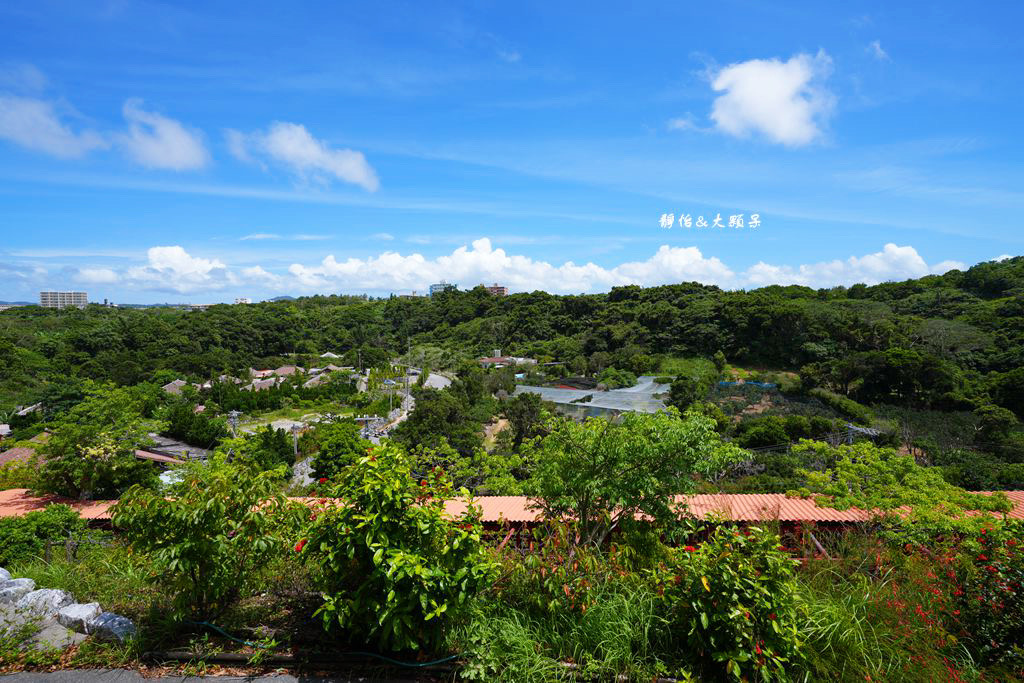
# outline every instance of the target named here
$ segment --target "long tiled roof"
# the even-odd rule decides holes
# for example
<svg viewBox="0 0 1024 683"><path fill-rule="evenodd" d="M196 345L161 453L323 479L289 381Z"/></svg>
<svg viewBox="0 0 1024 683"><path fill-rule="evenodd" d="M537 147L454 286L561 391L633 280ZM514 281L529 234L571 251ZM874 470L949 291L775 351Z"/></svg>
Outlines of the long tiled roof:
<svg viewBox="0 0 1024 683"><path fill-rule="evenodd" d="M851 523L871 521L872 512L856 509L840 510L816 505L813 499L788 498L783 494L699 494L677 497L678 502L686 502L690 513L701 519L713 517L742 522L757 522L772 521L793 522ZM91 520L106 520L110 518L109 509L116 501L72 501L55 496L31 496L26 488L0 491L0 517L21 516L32 510L41 509L52 503L66 503L77 509L83 518ZM511 523L536 522L540 517L540 513L526 496L484 496L475 498L471 502L482 509L482 521L489 523L507 522ZM1005 491L1014 507L1006 516L1011 519L1024 520L1024 491ZM466 500L451 500L446 503L446 511L453 516L461 515L467 508ZM309 503L317 498L294 498L299 501Z"/></svg>
<svg viewBox="0 0 1024 683"><path fill-rule="evenodd" d="M36 451L32 448L28 447L15 447L0 453L0 466L16 461L23 462L29 462L36 455Z"/></svg>

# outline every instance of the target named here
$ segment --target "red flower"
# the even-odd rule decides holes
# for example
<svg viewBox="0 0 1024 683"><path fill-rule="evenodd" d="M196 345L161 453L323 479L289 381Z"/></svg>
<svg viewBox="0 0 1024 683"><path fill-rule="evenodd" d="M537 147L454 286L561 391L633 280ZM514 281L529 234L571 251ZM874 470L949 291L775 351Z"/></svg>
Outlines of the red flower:
<svg viewBox="0 0 1024 683"><path fill-rule="evenodd" d="M987 561L988 559L986 555L984 554L980 554L977 559L980 561Z"/></svg>
<svg viewBox="0 0 1024 683"><path fill-rule="evenodd" d="M761 655L763 653L759 644L755 644L755 651L757 655Z"/></svg>
<svg viewBox="0 0 1024 683"><path fill-rule="evenodd" d="M690 545L686 545L688 546L685 546L684 550L688 552L694 552L697 550L695 546Z"/></svg>
<svg viewBox="0 0 1024 683"><path fill-rule="evenodd" d="M776 620L776 616L775 613L770 613L768 616L770 620L774 621Z"/></svg>
<svg viewBox="0 0 1024 683"><path fill-rule="evenodd" d="M320 484L324 484L327 482L327 478L323 477L318 480L319 485Z"/></svg>
<svg viewBox="0 0 1024 683"><path fill-rule="evenodd" d="M296 544L294 549L296 553L301 552L303 548L306 544L308 540L309 539L302 539Z"/></svg>

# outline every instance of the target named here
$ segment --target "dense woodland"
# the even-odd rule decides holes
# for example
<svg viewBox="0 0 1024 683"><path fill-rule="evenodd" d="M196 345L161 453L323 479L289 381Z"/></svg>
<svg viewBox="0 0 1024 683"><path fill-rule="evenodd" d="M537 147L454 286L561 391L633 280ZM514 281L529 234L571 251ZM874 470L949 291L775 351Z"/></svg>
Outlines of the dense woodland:
<svg viewBox="0 0 1024 683"><path fill-rule="evenodd" d="M681 409L708 399L723 431L747 448L767 447L829 432L846 419L881 428L894 446L901 443L924 462L943 466L954 482L973 488L1024 488L1024 441L1017 421L1024 416L1024 257L904 282L817 290L795 286L732 291L691 283L649 288L619 287L606 294L565 296L536 292L494 298L481 287L468 291L447 291L432 298L320 296L251 305L218 305L205 311L93 307L55 311L29 306L0 312L0 409L8 419L13 408L43 400L46 412L29 420L54 418L84 397L83 381L160 385L177 377L199 381L289 362L317 363L315 355L328 350L343 355L339 363L355 366L383 366L401 354L413 363L465 371L467 360L500 349L504 353L563 363L558 372L610 380L619 374L664 373L675 379L671 400ZM475 431L498 410L476 387L479 377L451 397L426 397L422 419L449 426L446 435L467 453L480 443ZM709 362L676 364L675 359L702 359L737 367L783 372L782 393L762 412L750 415L715 386L722 372L708 371ZM284 395L347 397L350 387L341 383L309 392L290 385L264 392L241 392L233 384L216 385L214 403L224 411L278 408ZM787 460L775 457L750 484L775 491L789 486ZM761 399L747 390L748 404Z"/></svg>

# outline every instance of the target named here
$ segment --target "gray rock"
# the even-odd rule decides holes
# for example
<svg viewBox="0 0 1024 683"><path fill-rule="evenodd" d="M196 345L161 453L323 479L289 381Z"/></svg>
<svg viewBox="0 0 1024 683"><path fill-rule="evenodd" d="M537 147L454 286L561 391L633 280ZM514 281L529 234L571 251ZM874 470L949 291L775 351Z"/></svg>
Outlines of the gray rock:
<svg viewBox="0 0 1024 683"><path fill-rule="evenodd" d="M11 579L11 575L9 571L1 567L0 568L0 583L6 582Z"/></svg>
<svg viewBox="0 0 1024 683"><path fill-rule="evenodd" d="M53 621L48 621L31 640L37 650L63 649L71 645L80 643L87 637L83 634L76 633Z"/></svg>
<svg viewBox="0 0 1024 683"><path fill-rule="evenodd" d="M134 637L136 631L134 623L128 618L108 612L103 612L99 615L86 623L87 633L103 640L114 640L123 641Z"/></svg>
<svg viewBox="0 0 1024 683"><path fill-rule="evenodd" d="M75 603L61 608L56 614L56 619L62 626L80 633L87 633L87 623L100 615L102 611L98 603L91 603L83 604Z"/></svg>
<svg viewBox="0 0 1024 683"><path fill-rule="evenodd" d="M0 603L14 603L35 589L35 582L31 579L23 578L11 579L0 583Z"/></svg>
<svg viewBox="0 0 1024 683"><path fill-rule="evenodd" d="M53 616L62 608L73 603L74 599L70 593L57 589L40 589L28 593L18 600L15 606L19 609L25 610L37 615L48 618Z"/></svg>

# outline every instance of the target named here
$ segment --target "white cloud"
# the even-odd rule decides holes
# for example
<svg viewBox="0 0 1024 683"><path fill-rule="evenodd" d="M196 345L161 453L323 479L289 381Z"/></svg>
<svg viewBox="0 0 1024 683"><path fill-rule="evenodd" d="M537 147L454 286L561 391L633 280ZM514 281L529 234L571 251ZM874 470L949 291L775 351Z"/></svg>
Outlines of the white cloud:
<svg viewBox="0 0 1024 683"><path fill-rule="evenodd" d="M218 260L193 257L181 246L159 246L148 249L147 254L148 261L146 265L128 268L125 274L125 280L130 284L143 289L184 293L191 293L221 289L229 285L237 284L238 280L225 264Z"/></svg>
<svg viewBox="0 0 1024 683"><path fill-rule="evenodd" d="M199 132L187 128L179 122L157 113L143 110L141 100L129 99L124 103L123 114L129 125L128 133L116 136L118 141L130 158L145 167L178 170L198 169L206 166L210 159Z"/></svg>
<svg viewBox="0 0 1024 683"><path fill-rule="evenodd" d="M498 281L518 291L540 289L552 292L569 293L604 291L615 285L636 284L646 285L685 280L697 280L726 285L733 279L733 273L716 258L705 259L696 247L661 247L655 255L645 261L625 263L610 269L591 263L577 265L571 261L558 265L524 256L508 254L504 249L493 247L489 239L483 238L454 250L451 254L429 259L418 253L404 255L391 251L366 259L350 258L340 262L331 254L316 266L293 264L288 271L299 286L308 292L325 289L394 291L425 288L429 284L444 279L470 286L484 282Z"/></svg>
<svg viewBox="0 0 1024 683"><path fill-rule="evenodd" d="M518 63L521 59L521 55L518 51L512 50L500 50L496 51L499 58L508 63Z"/></svg>
<svg viewBox="0 0 1024 683"><path fill-rule="evenodd" d="M997 262L1001 262L1014 257L1008 254L1004 254L999 256L994 259L993 260Z"/></svg>
<svg viewBox="0 0 1024 683"><path fill-rule="evenodd" d="M88 130L75 133L62 122L55 111L52 103L40 99L0 95L0 137L27 148L39 151L61 158L79 158L93 150L106 147L108 145L99 134Z"/></svg>
<svg viewBox="0 0 1024 683"><path fill-rule="evenodd" d="M882 47L879 40L874 40L867 46L866 50L876 59L880 61L892 61L889 55Z"/></svg>
<svg viewBox="0 0 1024 683"><path fill-rule="evenodd" d="M940 275L953 270L958 270L963 271L967 269L967 265L963 262L954 260L945 260L930 267L931 274Z"/></svg>
<svg viewBox="0 0 1024 683"><path fill-rule="evenodd" d="M952 269L965 269L965 264L955 261L944 261L930 267L912 246L900 246L890 243L885 245L882 251L858 257L852 256L844 261L839 259L794 267L772 265L760 262L747 270L744 274L745 285L754 287L772 284L797 284L820 288L838 285L850 285L858 283L875 284L886 281L896 281L920 277L930 274L940 274Z"/></svg>
<svg viewBox="0 0 1024 683"><path fill-rule="evenodd" d="M509 253L492 245L491 239L483 238L431 259L421 254L384 251L374 257L337 259L332 253L315 264L294 263L284 272L272 272L257 264L233 269L216 259L194 257L180 246L153 247L147 251L147 263L118 272L105 268L83 268L77 273L80 281L100 284L118 282L122 287L189 294L218 291L231 287L310 293L347 291L377 293L425 290L428 285L444 279L468 288L481 283L500 282L514 291L543 290L554 293L602 292L621 285L649 286L694 281L730 289L754 288L775 284L799 284L816 288L909 279L965 268L963 263L947 260L930 266L913 247L888 244L879 252L803 265L782 265L760 262L743 271L732 268L716 257L704 255L697 247L662 246L648 258L607 267L590 262L582 264L569 261L559 264Z"/></svg>
<svg viewBox="0 0 1024 683"><path fill-rule="evenodd" d="M80 268L75 276L76 280L83 283L94 284L109 284L119 281L119 276L114 270L107 268Z"/></svg>
<svg viewBox="0 0 1024 683"><path fill-rule="evenodd" d="M272 233L253 233L240 238L241 241L254 240L275 240L282 239L281 235Z"/></svg>
<svg viewBox="0 0 1024 683"><path fill-rule="evenodd" d="M370 235L370 239L381 241L392 241L395 239L393 235L385 232L381 232Z"/></svg>
<svg viewBox="0 0 1024 683"><path fill-rule="evenodd" d="M313 137L305 127L299 124L284 122L274 122L267 131L245 135L237 131L226 131L226 138L229 149L234 156L243 161L251 161L266 159L283 165L302 178L326 183L332 178L360 186L371 192L379 189L379 180L375 171L366 160L361 152L343 148L333 149L324 142Z"/></svg>
<svg viewBox="0 0 1024 683"><path fill-rule="evenodd" d="M791 146L806 145L819 139L823 133L823 127L834 107L835 98L822 84L831 71L831 60L823 50L816 55L798 54L783 62L778 59L755 59L726 66L715 74L711 84L714 91L723 93L715 99L710 117L720 131L738 137L760 134L773 142Z"/></svg>

